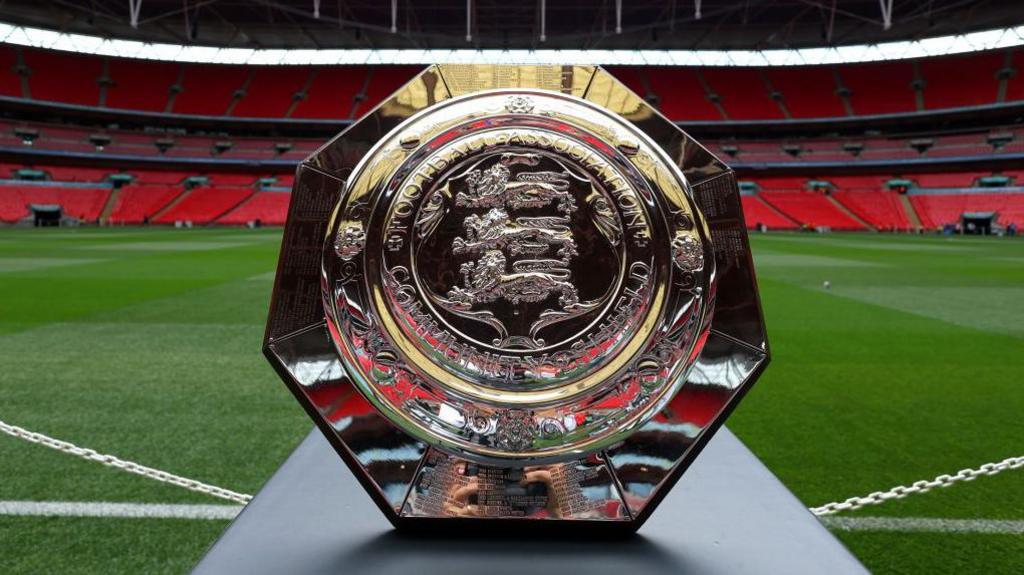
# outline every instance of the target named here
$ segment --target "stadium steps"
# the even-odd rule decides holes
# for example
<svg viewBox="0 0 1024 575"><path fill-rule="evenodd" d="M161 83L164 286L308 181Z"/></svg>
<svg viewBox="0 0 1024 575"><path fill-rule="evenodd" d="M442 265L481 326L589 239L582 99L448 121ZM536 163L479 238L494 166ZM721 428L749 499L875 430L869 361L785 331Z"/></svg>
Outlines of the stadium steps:
<svg viewBox="0 0 1024 575"><path fill-rule="evenodd" d="M99 220L101 224L106 224L108 221L118 201L121 192L121 188L114 188L108 196L99 216Z"/></svg>
<svg viewBox="0 0 1024 575"><path fill-rule="evenodd" d="M191 189L183 188L181 192L164 206L155 212L150 219L150 221L156 221L164 214L183 200L191 193Z"/></svg>
<svg viewBox="0 0 1024 575"><path fill-rule="evenodd" d="M923 227L920 219L912 203L906 194L898 194L899 200L907 217L914 229L920 229Z"/></svg>
<svg viewBox="0 0 1024 575"><path fill-rule="evenodd" d="M799 221L778 209L778 208L756 194L752 196L761 204L778 216L794 224L798 229L803 223Z"/></svg>
<svg viewBox="0 0 1024 575"><path fill-rule="evenodd" d="M877 232L878 229L853 212L836 198L829 194L824 197L839 210L844 213L849 217L871 231Z"/></svg>
<svg viewBox="0 0 1024 575"><path fill-rule="evenodd" d="M238 210L250 202L257 197L259 190L253 189L249 195L248 195L239 202L222 213L221 213L210 219L210 224L216 224L221 219Z"/></svg>

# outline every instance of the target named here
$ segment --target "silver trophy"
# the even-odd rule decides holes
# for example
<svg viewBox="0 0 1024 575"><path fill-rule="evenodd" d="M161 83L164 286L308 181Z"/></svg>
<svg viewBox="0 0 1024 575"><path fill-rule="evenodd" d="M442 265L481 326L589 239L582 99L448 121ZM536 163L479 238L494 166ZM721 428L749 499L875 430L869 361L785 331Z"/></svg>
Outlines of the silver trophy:
<svg viewBox="0 0 1024 575"><path fill-rule="evenodd" d="M288 216L265 342L265 353L286 383L393 524L405 528L505 529L521 527L626 532L639 528L767 364L768 351L737 186L731 170L607 72L590 66L432 66L301 164Z"/></svg>

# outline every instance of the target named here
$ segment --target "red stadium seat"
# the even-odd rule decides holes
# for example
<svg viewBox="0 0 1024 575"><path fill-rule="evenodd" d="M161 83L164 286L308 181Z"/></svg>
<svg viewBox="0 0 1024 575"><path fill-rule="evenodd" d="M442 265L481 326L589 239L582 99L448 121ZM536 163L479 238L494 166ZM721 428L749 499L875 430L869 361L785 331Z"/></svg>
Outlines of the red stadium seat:
<svg viewBox="0 0 1024 575"><path fill-rule="evenodd" d="M49 173L51 180L69 182L101 182L111 173L117 171L113 169L79 167L69 166L37 166L37 168Z"/></svg>
<svg viewBox="0 0 1024 575"><path fill-rule="evenodd" d="M833 197L858 217L880 230L908 230L912 227L905 213L902 205L896 192L887 190L867 191L869 190L849 191L839 190L832 193Z"/></svg>
<svg viewBox="0 0 1024 575"><path fill-rule="evenodd" d="M293 104L293 96L304 88L311 72L308 67L286 67L277 69L268 67L256 68L246 91L246 95L240 99L232 111L232 116L247 117L284 117Z"/></svg>
<svg viewBox="0 0 1024 575"><path fill-rule="evenodd" d="M791 220L785 217L759 199L756 195L742 195L741 200L745 222L748 229L754 229L759 224L766 226L770 230L786 230L797 229L799 226Z"/></svg>
<svg viewBox="0 0 1024 575"><path fill-rule="evenodd" d="M825 226L835 230L863 230L864 226L850 217L830 202L825 196L818 192L808 191L773 191L760 194L760 198L789 217L810 227L816 227Z"/></svg>
<svg viewBox="0 0 1024 575"><path fill-rule="evenodd" d="M136 177L136 183L159 184L179 184L187 177L192 174L186 172L170 171L131 170Z"/></svg>
<svg viewBox="0 0 1024 575"><path fill-rule="evenodd" d="M905 179L916 181L918 187L925 188L965 188L972 187L975 181L979 178L989 174L986 172L957 172L955 173L910 174L905 175Z"/></svg>
<svg viewBox="0 0 1024 575"><path fill-rule="evenodd" d="M913 80L913 66L907 62L883 62L876 63L845 65L838 68L839 73L846 88L850 90L851 107L856 115L868 115L912 112L916 110L915 96L911 84Z"/></svg>
<svg viewBox="0 0 1024 575"><path fill-rule="evenodd" d="M947 224L958 224L963 212L998 212L997 223L1004 225L1014 223L1018 226L1024 226L1024 193L988 193L977 192L973 193L933 194L912 194L910 199L924 227L935 228Z"/></svg>
<svg viewBox="0 0 1024 575"><path fill-rule="evenodd" d="M929 109L937 109L991 104L996 102L998 91L997 71L1003 66L1003 53L985 53L949 57L920 61L922 74L925 81L924 96L925 107Z"/></svg>
<svg viewBox="0 0 1024 575"><path fill-rule="evenodd" d="M132 109L156 112L165 112L169 99L171 86L177 82L180 73L181 65L176 63L156 62L111 58L109 62L108 74L113 83L107 90L105 106L112 108Z"/></svg>
<svg viewBox="0 0 1024 575"><path fill-rule="evenodd" d="M350 117L355 103L355 96L362 89L367 73L366 68L351 66L347 67L317 68L315 79L311 82L306 98L300 102L292 113L292 117L301 118L314 118L345 119Z"/></svg>
<svg viewBox="0 0 1024 575"><path fill-rule="evenodd" d="M209 223L236 207L247 198L254 193L253 189L237 187L222 187L200 186L193 189L179 201L155 219L154 223L173 223L177 221L190 221L197 224L204 224Z"/></svg>
<svg viewBox="0 0 1024 575"><path fill-rule="evenodd" d="M0 184L0 221L14 222L30 215L28 204L57 204L62 206L64 215L91 222L97 220L111 191L110 188L91 188L45 185L13 184Z"/></svg>
<svg viewBox="0 0 1024 575"><path fill-rule="evenodd" d="M133 184L122 187L117 193L117 197L109 218L109 223L116 225L123 224L140 224L153 216L182 192L182 187L163 184Z"/></svg>
<svg viewBox="0 0 1024 575"><path fill-rule="evenodd" d="M259 220L263 225L283 225L286 221L288 206L291 198L291 193L272 191L263 191L257 193L239 206L217 220L216 223L230 225L244 225L251 221Z"/></svg>
<svg viewBox="0 0 1024 575"><path fill-rule="evenodd" d="M1012 63L1015 73L1007 82L1006 97L1006 101L1015 101L1024 100L1024 50L1018 50L1012 52Z"/></svg>
<svg viewBox="0 0 1024 575"><path fill-rule="evenodd" d="M773 88L782 94L787 109L793 118L835 117L847 115L841 99L836 93L837 88L832 68L824 67L800 67L798 68L770 68L766 70L766 75Z"/></svg>
<svg viewBox="0 0 1024 575"><path fill-rule="evenodd" d="M657 96L660 110L665 116L675 120L721 120L722 116L716 107L709 101L694 69L690 68L644 68L643 71L650 84L652 92ZM642 96L646 96L643 91L630 86Z"/></svg>
<svg viewBox="0 0 1024 575"><path fill-rule="evenodd" d="M722 105L730 119L780 119L784 117L780 108L770 97L768 88L762 78L760 70L748 68L706 68L701 71L711 90L720 96Z"/></svg>
<svg viewBox="0 0 1024 575"><path fill-rule="evenodd" d="M16 97L22 97L21 80L15 70L17 63L17 55L14 47L9 45L0 45L0 95Z"/></svg>
<svg viewBox="0 0 1024 575"><path fill-rule="evenodd" d="M185 66L182 83L182 91L174 97L172 112L182 114L220 116L226 114L236 92L242 88L249 73L247 68L239 66L230 66L189 64Z"/></svg>
<svg viewBox="0 0 1024 575"><path fill-rule="evenodd" d="M90 106L99 106L99 80L102 74L102 62L100 58L47 50L23 49L24 60L31 72L29 83L32 99L53 101Z"/></svg>

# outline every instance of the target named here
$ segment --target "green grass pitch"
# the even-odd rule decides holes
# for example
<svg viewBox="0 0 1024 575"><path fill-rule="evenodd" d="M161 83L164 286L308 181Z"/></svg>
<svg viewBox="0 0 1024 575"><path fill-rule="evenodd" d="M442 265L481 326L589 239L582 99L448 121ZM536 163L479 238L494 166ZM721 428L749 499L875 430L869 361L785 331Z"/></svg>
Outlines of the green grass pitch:
<svg viewBox="0 0 1024 575"><path fill-rule="evenodd" d="M807 505L816 505L1024 453L1024 240L858 235L811 236L780 234L755 236L753 242L774 362L728 424ZM312 425L262 358L260 345L281 232L273 230L7 230L0 231L0 420L240 492L254 493ZM0 573L185 573L226 525L223 521L148 519L52 518L0 516ZM99 501L154 503L219 503L211 499L0 435L0 500ZM836 533L869 568L880 573L1024 573L1024 537L1015 535L861 531ZM1024 520L1024 470L1019 470L845 515Z"/></svg>

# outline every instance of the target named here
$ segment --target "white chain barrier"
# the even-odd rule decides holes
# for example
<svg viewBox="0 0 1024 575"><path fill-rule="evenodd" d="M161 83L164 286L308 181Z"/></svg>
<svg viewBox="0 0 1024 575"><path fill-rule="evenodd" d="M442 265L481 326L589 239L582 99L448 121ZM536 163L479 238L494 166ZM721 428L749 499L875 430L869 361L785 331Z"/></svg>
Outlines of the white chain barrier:
<svg viewBox="0 0 1024 575"><path fill-rule="evenodd" d="M121 459L111 455L107 455L16 426L0 421L0 431L14 437L44 446L154 480L245 505L252 499L251 495L236 492ZM866 506L880 504L893 499L901 499L913 494L926 492L937 487L948 487L957 483L971 481L981 476L992 476L1007 470L1024 467L1024 456L1008 458L999 462L987 463L973 469L963 469L952 475L942 474L931 480L920 480L908 486L897 486L885 491L878 491L865 495L810 508L811 513L820 517L858 509Z"/></svg>
<svg viewBox="0 0 1024 575"><path fill-rule="evenodd" d="M44 446L88 460L154 480L245 505L252 499L251 495L240 493L142 465L131 461L123 460L112 455L101 454L89 448L85 448L38 433L0 421L0 431L14 437Z"/></svg>
<svg viewBox="0 0 1024 575"><path fill-rule="evenodd" d="M877 505L893 499L901 499L913 494L926 492L937 487L945 488L960 482L969 482L983 475L992 476L1007 470L1024 467L1024 456L1008 458L999 462L987 463L974 469L963 469L952 475L946 474L940 475L931 480L923 480L917 481L908 486L900 485L885 491L876 491L864 496L849 498L843 501L834 502L809 509L813 514L820 517L857 509L871 505Z"/></svg>

